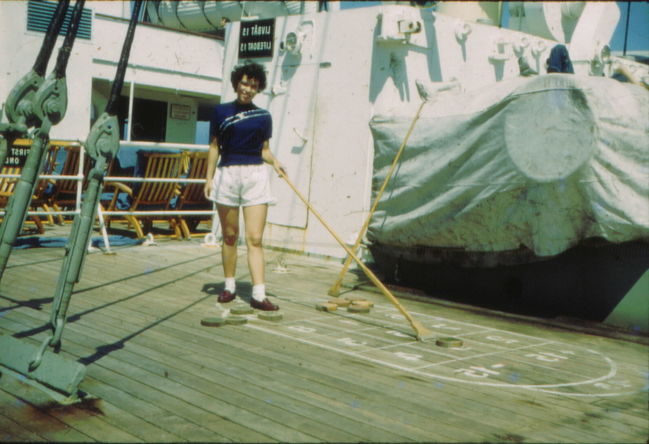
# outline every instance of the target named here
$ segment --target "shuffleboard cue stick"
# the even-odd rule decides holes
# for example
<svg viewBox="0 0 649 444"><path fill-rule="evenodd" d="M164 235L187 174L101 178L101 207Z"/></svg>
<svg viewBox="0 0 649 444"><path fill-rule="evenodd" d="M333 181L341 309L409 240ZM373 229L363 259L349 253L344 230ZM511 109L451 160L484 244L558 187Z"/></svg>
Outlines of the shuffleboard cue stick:
<svg viewBox="0 0 649 444"><path fill-rule="evenodd" d="M376 276L351 250L342 240L295 186L281 170L278 170L279 175L283 178L292 189L303 202L325 227L336 240L345 250L350 257L357 262L359 266L367 276L405 317L416 332L416 340L423 341L432 337L433 333L427 329L418 321L412 317L383 283Z"/></svg>

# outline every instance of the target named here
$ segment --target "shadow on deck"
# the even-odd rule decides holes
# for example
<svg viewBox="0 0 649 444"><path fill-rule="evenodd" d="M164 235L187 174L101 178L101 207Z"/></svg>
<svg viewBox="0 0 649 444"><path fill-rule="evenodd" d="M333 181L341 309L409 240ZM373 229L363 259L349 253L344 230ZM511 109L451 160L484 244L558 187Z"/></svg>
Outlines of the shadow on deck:
<svg viewBox="0 0 649 444"><path fill-rule="evenodd" d="M649 368L646 345L582 333L441 303L431 295L421 300L402 299L403 306L437 336L462 339L463 347L447 348L413 339L408 322L384 297L365 287L355 274L347 276L344 297L361 297L375 302L369 314L353 314L342 309L329 313L315 310L315 305L328 299L327 292L342 266L336 261L281 253L286 270L272 268L280 252L267 251L267 290L284 315L280 322L261 320L256 313L245 315L247 324L205 328L200 321L207 316L228 316L228 310L243 304L251 296L244 249L240 251L238 278L239 299L222 307L215 302L223 281L219 249L202 247L199 241L159 241L157 246L118 247L115 255L90 254L72 298L60 353L87 366L87 375L80 388L97 398L66 407L53 404L44 394L14 378L0 375L0 441L62 441L327 442L432 442L646 442ZM0 332L37 345L47 334L51 296L61 267L63 248L14 250L0 288Z"/></svg>

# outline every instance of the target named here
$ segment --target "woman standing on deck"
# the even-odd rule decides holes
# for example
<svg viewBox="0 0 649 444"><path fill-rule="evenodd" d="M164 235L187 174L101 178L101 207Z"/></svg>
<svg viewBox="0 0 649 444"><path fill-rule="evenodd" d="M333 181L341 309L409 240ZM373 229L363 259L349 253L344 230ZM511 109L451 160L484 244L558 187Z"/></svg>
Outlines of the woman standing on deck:
<svg viewBox="0 0 649 444"><path fill-rule="evenodd" d="M272 134L272 120L269 112L254 105L252 101L256 94L266 88L266 75L263 67L256 63L246 63L236 67L231 74L231 82L237 96L236 101L218 105L214 108L210 128L211 137L208 156L207 180L204 190L206 198L216 202L223 235L222 258L225 280L225 288L218 298L219 303L231 302L236 296L235 276L237 256L237 241L239 234L239 207L243 208L248 265L253 282L251 306L261 310L278 310L278 306L272 303L265 295L265 266L262 242L268 206L274 200L271 194L268 170L264 163L271 164L278 174L285 171L269 149L269 140Z"/></svg>

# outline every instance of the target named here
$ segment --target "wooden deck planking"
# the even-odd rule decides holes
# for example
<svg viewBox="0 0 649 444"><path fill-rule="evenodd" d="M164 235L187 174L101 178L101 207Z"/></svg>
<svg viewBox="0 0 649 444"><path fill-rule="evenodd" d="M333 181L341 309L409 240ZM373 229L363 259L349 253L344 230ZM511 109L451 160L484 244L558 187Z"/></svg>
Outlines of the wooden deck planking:
<svg viewBox="0 0 649 444"><path fill-rule="evenodd" d="M136 435L143 425L141 421L134 418L125 417L119 409L114 408L108 403L102 403L102 413L91 403L85 404L82 408L62 406L50 401L45 394L35 394L31 388L25 387L15 380L8 380L3 383L2 387L14 396L25 399L39 406L39 410L75 429L85 434L87 438L81 441L88 441L88 438L95 440L101 439L102 436L110 436L120 442L143 442Z"/></svg>
<svg viewBox="0 0 649 444"><path fill-rule="evenodd" d="M143 406L150 403L155 412L152 416L142 413L147 424L156 423L156 416L176 408L160 406L184 401L186 412L177 416L178 425L203 411L202 401L213 402L215 396L237 407L231 410L252 409L254 413L236 419L247 426L231 432L242 435L262 414L270 416L270 435L257 436L257 441L280 440L361 441L384 437L383 441L408 440L478 440L591 441L644 442L640 429L646 430L646 392L622 403L599 398L583 401L542 393L511 392L477 388L461 383L432 381L366 361L246 327L204 328L197 323L202 316L218 314L213 298L202 291L205 284L220 285L218 258L212 250L174 244L163 247L124 249L115 256L90 255L80 284L76 287L69 315L82 314L66 327L63 350L79 357L93 356L95 348L125 340L123 349L108 353L89 365L88 387L103 388L102 402L114 407L111 418L122 412L135 413L141 409L125 409L129 399L137 398ZM308 301L298 305L291 299L303 297L327 299L326 291L337 275L338 264L319 266L320 260L299 258L288 274L272 273L272 253L268 262L269 293L277 292L285 319L281 324L305 318L333 319L337 315L317 313ZM35 267L43 274L37 285L18 278L2 281L1 293L6 296L6 285L12 298L30 300L29 289L51 290L60 266L50 252L50 260L30 265L26 254L11 263L6 276ZM29 307L7 311L6 317L20 319L25 329L48 322L47 305L38 317ZM616 341L598 340L544 328L543 335L574 338L616 352ZM642 355L637 344L624 344L629 367L641 366ZM295 434L271 420L277 411L307 433ZM499 319L479 319L483 323L511 329L512 325ZM576 364L565 370L576 375L590 366L588 362ZM431 305L405 301L410 310L431 310ZM269 367L274 377L267 387L258 381ZM186 437L189 427L176 431L168 424L165 433ZM458 310L433 308L434 312L459 314ZM228 440L226 436L217 435L207 439L196 436L198 440ZM374 293L359 292L370 299L381 301ZM132 390L120 390L122 379L127 381ZM515 327L527 332L536 328L523 325ZM274 402L266 414L267 398ZM248 381L247 373L255 375L256 381ZM10 328L3 318L0 329ZM167 370L168 378L155 374ZM239 260L245 275L245 260ZM217 415L214 411L203 419Z"/></svg>
<svg viewBox="0 0 649 444"><path fill-rule="evenodd" d="M22 415L39 416L40 420L35 430L46 438L51 429L56 430L60 428L60 424L64 424L65 428L74 432L71 439L67 437L58 439L62 441L69 440L83 442L94 440L102 440L102 436L110 436L117 440L128 442L142 441L131 434L121 430L124 424L120 422L120 413L114 414L109 418L102 414L91 403L77 407L61 406L55 403L46 395L12 378L4 377L0 381L3 390L19 399L25 401L15 410L22 411ZM84 435L78 437L74 435L79 431ZM102 401L102 410L107 408ZM2 322L4 328L6 323L3 318ZM138 428L128 430L137 432ZM33 345L39 344L29 341Z"/></svg>
<svg viewBox="0 0 649 444"><path fill-rule="evenodd" d="M352 439L358 440L362 437L348 434L336 436L335 429L331 429L331 424L336 423L345 425L351 427L352 423L346 420L346 418L339 415L330 418L326 416L327 411L317 410L311 411L311 415L328 424L327 433L335 440L339 440L340 441ZM111 320L102 319L100 316L96 319L89 319L88 321L97 331L101 331L101 335L97 339L107 341L114 338L108 335L114 328ZM227 381L232 380L233 384L241 390L246 391L251 391L248 387L248 385L256 385L244 377L239 380L237 380L231 377L226 373L219 373L221 374L216 374L217 380L222 384L226 383L226 386L219 389L220 391L227 390ZM377 431L375 427L368 427L363 432L365 436L369 436L372 440L384 439L395 440L402 440L406 437L391 434L388 430ZM139 356L145 356L152 354L150 350L146 348L138 350L138 355L133 356L130 360L133 361ZM119 313L115 314L113 319L116 321L123 318L129 314L130 308L127 308L125 314L121 309ZM278 402L277 400L277 391L274 396L273 406L287 407L282 403L281 396ZM200 357L205 356L209 357L209 349L204 348L195 354ZM181 342L179 350L167 349L168 343L165 343L165 349L177 356L176 352L180 352L185 344ZM279 392L279 393L283 392L290 393L290 389L293 382L292 379L288 385L283 386ZM308 406L302 405L298 408L294 408L293 414L301 414L300 409L309 411ZM187 366L181 366L182 374L189 374L192 372L192 368ZM155 317L146 316L142 323L146 324L152 321ZM70 323L69 327L72 331L78 322ZM159 353L159 362L163 362L165 355ZM172 338L179 334L182 336L182 331L178 331ZM255 383L262 388L263 388L264 383ZM313 431L313 424L308 430ZM220 365L220 362L215 362L216 366ZM163 369L159 369L157 373L161 373ZM198 385L205 386L204 382ZM285 418L286 422L291 418ZM199 361L197 364L203 365ZM252 396L254 396L254 391L252 391ZM130 316L131 320L134 316ZM193 318L194 322L197 318ZM380 431L382 435L378 435ZM191 336L188 339L195 337ZM304 425L308 424L300 424Z"/></svg>
<svg viewBox="0 0 649 444"><path fill-rule="evenodd" d="M45 442L46 440L33 432L29 432L27 426L18 424L10 419L0 415L0 441L7 442Z"/></svg>
<svg viewBox="0 0 649 444"><path fill-rule="evenodd" d="M246 391L262 390L264 397L273 396L273 406L283 406L281 397L289 397L298 400L302 397L300 393L294 393L295 385L302 377L298 374L290 376L283 382L275 382L276 376L269 374L273 366L267 368L259 367L256 375L248 376L251 372L251 366L256 365L257 355L250 355L249 360L237 367L246 369L246 373L241 375L233 373L212 371L216 379L221 383L231 384L241 390ZM393 435L389 430L381 430L382 426L369 422L365 424L371 427L350 423L345 417L339 414L333 415L324 410L320 399L311 406L302 404L301 408L330 425L348 426L361 432L371 437L373 433L378 434L373 439L405 440L404 436ZM224 365L222 361L215 358L210 358L210 350L200 345L192 348L192 351L180 355L183 359L198 365L210 366L215 369ZM177 340L178 343L173 345L169 350L174 351L192 347L190 340L195 337L196 333L192 332L187 333L180 329L172 332L170 337L160 334L156 335L156 340L164 341L166 347L170 346L172 341ZM184 372L190 372L192 367L176 363L176 370ZM213 350L214 355L223 356L223 349L220 347ZM266 378L273 377L268 383L253 378ZM137 338L137 342L144 342L146 338ZM272 390L269 394L265 386L269 386ZM187 341L183 342L183 336L187 336ZM234 348L241 355L241 349ZM230 357L225 362L231 364ZM137 350L138 355L141 350ZM308 402L308 398L303 400ZM336 407L341 407L339 403ZM330 410L335 413L335 409Z"/></svg>
<svg viewBox="0 0 649 444"><path fill-rule="evenodd" d="M404 411L406 417L410 416L412 422L431 426L430 418L434 418L435 432L441 427L451 431L451 437L473 442L477 439L471 432L462 430L467 425L466 418L462 413L472 416L472 424L477 425L482 436L494 426L499 427L504 426L511 429L516 427L512 419L521 417L511 410L499 418L492 416L484 416L484 412L494 409L504 411L518 407L511 404L502 406L503 399L495 402L499 405L488 407L493 401L489 397L483 404L483 399L474 392L467 393L461 400L458 388L449 383L437 388L431 394L430 387L426 381L421 381L406 375L393 374L391 380L400 382L389 385L373 375L381 370L370 366L360 365L345 358L339 359L312 357L307 362L303 357L306 351L297 346L280 355L274 352L266 353L262 350L255 351L264 356L270 354L275 359L285 362L302 371L306 368L317 372L317 378L324 378L331 374L330 380L340 386L355 387L360 396L374 396L377 403L385 402L384 411L392 413L394 404ZM341 373L341 368L355 371L348 376ZM546 413L541 418L547 423L553 416ZM535 419L523 417L524 422ZM227 339L234 340L229 334Z"/></svg>
<svg viewBox="0 0 649 444"><path fill-rule="evenodd" d="M198 361L197 364L206 364L213 361L214 367L223 366L222 362L210 357L210 351L221 357L223 352L222 346L214 350L212 345L218 345L207 342L208 348L203 344L192 344L190 341L200 335L204 335L209 339L212 332L205 332L206 328L200 327L187 328L187 323L180 323L177 329L172 327L168 333L164 332L151 332L155 335L155 339L148 340L145 336L134 338L132 342L146 342L146 347L151 347L151 341L157 341L164 342L168 346L177 347L179 352L184 359ZM296 375L288 380L288 385L279 386L280 392L284 391L290 396L292 395L289 389L300 380L300 375ZM257 354L250 354L249 360L240 366L250 372L250 365L255 365L257 360ZM191 323L197 327L200 314L187 314L191 319ZM260 383L253 381L247 381L248 377L242 376L239 385L248 383L253 385ZM241 349L236 347L236 342L233 341L235 353L242 355ZM124 313L120 309L120 312L115 314L116 318L122 317ZM260 370L258 376L260 377L266 374L265 370ZM144 323L151 317L145 315ZM185 353L181 352L185 348Z"/></svg>
<svg viewBox="0 0 649 444"><path fill-rule="evenodd" d="M192 318L195 319L197 318ZM178 334L180 333L175 333ZM146 321L145 320L145 322L146 322ZM457 430L456 431L457 433Z"/></svg>
<svg viewBox="0 0 649 444"><path fill-rule="evenodd" d="M349 435L345 437L341 436L335 437L337 438L334 438L339 440L345 438L349 438L352 436L350 435ZM71 323L70 325L72 325Z"/></svg>
<svg viewBox="0 0 649 444"><path fill-rule="evenodd" d="M236 441L240 436L242 441L267 441L268 437L248 430L210 411L210 407L198 403L196 399L185 400L182 396L175 396L175 394L168 394L157 385L160 380L159 376L148 372L138 371L137 367L131 364L123 362L110 356L105 356L100 366L94 367L91 376L104 384L126 390L144 401L156 406L162 406L182 416L190 423L194 420L197 428L204 427L210 430L211 434L208 441ZM66 340L67 348L79 357L93 356L94 349L78 345L79 340ZM98 440L106 440L100 437Z"/></svg>
<svg viewBox="0 0 649 444"><path fill-rule="evenodd" d="M581 369L587 369L591 368L592 364L590 362L586 362L582 365L578 365L577 367L573 367L573 369L567 371L573 374L580 374ZM642 358L647 356L643 354L639 354L640 358L638 362L642 361Z"/></svg>
<svg viewBox="0 0 649 444"><path fill-rule="evenodd" d="M264 438L264 436L263 435L253 434L254 435L250 436L251 440L259 440L260 438ZM236 429L236 436L245 436L245 434L243 430L238 429L237 431ZM220 438L217 434L217 436L212 435L210 438L211 440L216 439ZM210 418L210 420L214 421L214 418ZM75 312L71 309L71 313ZM42 319L46 321L46 318ZM65 337L64 340L65 342Z"/></svg>

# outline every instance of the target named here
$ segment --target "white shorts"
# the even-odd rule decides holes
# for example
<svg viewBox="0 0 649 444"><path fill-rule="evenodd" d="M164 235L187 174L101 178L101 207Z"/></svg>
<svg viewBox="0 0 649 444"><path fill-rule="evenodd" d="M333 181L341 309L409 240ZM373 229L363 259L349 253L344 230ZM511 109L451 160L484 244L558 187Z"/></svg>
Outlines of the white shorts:
<svg viewBox="0 0 649 444"><path fill-rule="evenodd" d="M267 165L263 164L258 164L254 165L235 165L216 168L210 200L222 205L235 207L242 206L249 206L265 204L274 204L275 200L271 193L270 184L270 178Z"/></svg>

